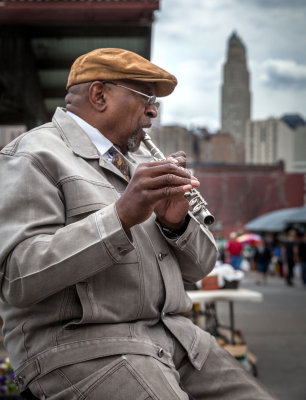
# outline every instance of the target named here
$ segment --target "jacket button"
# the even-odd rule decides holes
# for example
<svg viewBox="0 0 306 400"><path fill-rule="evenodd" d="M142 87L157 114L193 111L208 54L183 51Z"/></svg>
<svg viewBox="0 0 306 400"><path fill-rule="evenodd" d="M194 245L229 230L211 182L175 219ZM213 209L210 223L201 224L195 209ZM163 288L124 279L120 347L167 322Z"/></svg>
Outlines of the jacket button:
<svg viewBox="0 0 306 400"><path fill-rule="evenodd" d="M165 253L161 253L161 251L158 255L158 260L161 261L168 255Z"/></svg>
<svg viewBox="0 0 306 400"><path fill-rule="evenodd" d="M164 354L164 352L163 348L160 348L158 352L158 357L162 358Z"/></svg>
<svg viewBox="0 0 306 400"><path fill-rule="evenodd" d="M164 310L161 314L161 318L164 319L165 318L165 314Z"/></svg>
<svg viewBox="0 0 306 400"><path fill-rule="evenodd" d="M25 384L24 383L24 378L26 378L22 375L19 375L17 378L17 382L21 385Z"/></svg>

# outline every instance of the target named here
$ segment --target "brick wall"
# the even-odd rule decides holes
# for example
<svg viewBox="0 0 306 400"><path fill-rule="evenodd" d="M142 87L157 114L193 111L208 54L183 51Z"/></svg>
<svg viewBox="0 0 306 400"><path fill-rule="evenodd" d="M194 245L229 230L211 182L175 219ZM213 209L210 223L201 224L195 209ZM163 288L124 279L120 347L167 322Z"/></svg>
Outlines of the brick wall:
<svg viewBox="0 0 306 400"><path fill-rule="evenodd" d="M292 207L304 206L304 174L289 174L285 173L281 165L277 166L217 165L198 165L193 167L195 176L201 181L200 191L208 203L208 208L215 216L216 222L220 222L222 226L223 234L227 236L233 230L242 230L245 224L251 220L261 215L274 210Z"/></svg>

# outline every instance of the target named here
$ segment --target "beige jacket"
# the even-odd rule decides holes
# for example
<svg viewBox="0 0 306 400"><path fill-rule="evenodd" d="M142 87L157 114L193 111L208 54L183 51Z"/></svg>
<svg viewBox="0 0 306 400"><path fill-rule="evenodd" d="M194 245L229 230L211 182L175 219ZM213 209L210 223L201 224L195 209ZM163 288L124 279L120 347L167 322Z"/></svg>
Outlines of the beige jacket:
<svg viewBox="0 0 306 400"><path fill-rule="evenodd" d="M18 389L23 390L33 379L61 366L98 357L117 354L134 353L151 355L172 366L171 352L173 347L172 336L165 331L164 326L176 337L187 351L191 362L198 370L202 366L209 348L210 336L179 314L190 309L191 302L184 290L183 281L194 282L200 279L213 268L217 254L215 242L210 232L192 217L184 234L176 240L170 240L163 235L153 216L144 223L131 228L129 237L122 228L114 204L128 184L119 171L108 161L102 157L84 132L62 109L57 109L52 122L27 132L5 147L0 154L1 194L0 231L0 266L1 292L0 311L4 322L3 329L5 344L17 376ZM151 158L146 149L142 148L132 155L131 170L135 170L136 165Z"/></svg>

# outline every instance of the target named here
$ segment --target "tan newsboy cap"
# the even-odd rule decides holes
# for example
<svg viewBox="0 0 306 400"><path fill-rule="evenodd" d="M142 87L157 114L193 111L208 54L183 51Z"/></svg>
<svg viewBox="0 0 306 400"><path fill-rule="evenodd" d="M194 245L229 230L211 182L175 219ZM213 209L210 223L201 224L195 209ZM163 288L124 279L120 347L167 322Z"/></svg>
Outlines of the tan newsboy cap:
<svg viewBox="0 0 306 400"><path fill-rule="evenodd" d="M155 96L160 97L169 95L174 89L177 84L177 79L166 71L157 66L146 59L135 53L130 51L116 48L101 48L90 52L77 58L71 68L67 84L66 89L74 85L87 82L91 82L97 80L126 80L155 83Z"/></svg>

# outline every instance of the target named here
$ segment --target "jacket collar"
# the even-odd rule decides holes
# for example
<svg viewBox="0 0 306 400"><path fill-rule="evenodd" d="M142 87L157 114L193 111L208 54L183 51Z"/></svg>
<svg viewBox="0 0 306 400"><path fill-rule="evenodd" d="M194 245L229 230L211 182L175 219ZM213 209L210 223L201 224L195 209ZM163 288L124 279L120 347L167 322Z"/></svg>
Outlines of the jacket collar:
<svg viewBox="0 0 306 400"><path fill-rule="evenodd" d="M88 136L74 120L70 116L66 114L66 109L58 107L52 119L52 121L58 129L63 140L70 149L77 155L85 159L99 159L99 165L103 168L110 170L117 175L124 179L126 179L116 167L109 161L101 155ZM131 175L132 177L138 164L142 162L148 162L152 160L150 154L141 146L139 150L133 154L129 153L128 158Z"/></svg>
<svg viewBox="0 0 306 400"><path fill-rule="evenodd" d="M90 140L88 136L72 118L66 114L66 109L58 107L52 119L52 121L58 129L62 138L68 147L76 154L86 159L99 159L100 155L97 149Z"/></svg>
<svg viewBox="0 0 306 400"><path fill-rule="evenodd" d="M121 173L111 162L107 160L101 155L88 136L76 122L66 113L66 109L58 107L52 119L52 121L56 126L59 131L62 138L66 145L77 155L85 159L95 159L99 160L99 165L103 168L107 169L124 179L126 179Z"/></svg>

